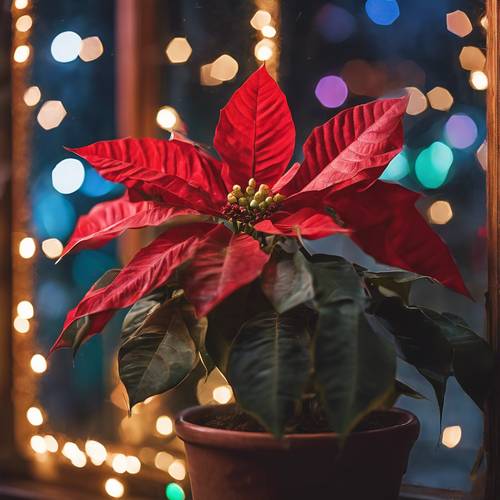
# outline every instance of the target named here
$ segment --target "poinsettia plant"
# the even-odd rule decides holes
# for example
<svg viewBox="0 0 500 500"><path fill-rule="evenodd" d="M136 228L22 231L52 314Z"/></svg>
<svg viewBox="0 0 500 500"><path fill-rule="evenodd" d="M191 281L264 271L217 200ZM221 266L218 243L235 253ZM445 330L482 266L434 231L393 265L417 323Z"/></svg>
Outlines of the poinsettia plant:
<svg viewBox="0 0 500 500"><path fill-rule="evenodd" d="M132 306L124 321L119 355L119 371L132 405L179 385L201 361L208 372L217 366L232 385L238 406L276 435L300 429L301 422L323 414L330 430L345 433L372 409L391 404L399 394L419 395L395 376L397 355L416 367L432 385L442 408L447 378L453 375L476 403L482 407L488 392L492 360L488 345L458 317L409 304L411 284L423 279L444 285L462 294L469 295L449 249L427 224L415 207L419 195L398 185L378 180L391 159L400 152L403 144L402 120L407 104L406 98L380 100L343 111L313 130L303 146L303 161L288 168L295 146L295 129L285 97L265 67L261 67L238 89L221 112L214 141L220 160L189 140L174 134L171 140L129 138L101 142L71 150L86 160L106 179L124 184L127 192L119 199L101 203L80 219L64 251L98 247L133 227L157 226L159 235L122 269L108 271L70 312L54 348L72 347L75 353L83 341L102 330L116 310ZM303 243L338 233L345 234L378 261L398 268L392 272L375 273L335 255L311 255Z"/></svg>

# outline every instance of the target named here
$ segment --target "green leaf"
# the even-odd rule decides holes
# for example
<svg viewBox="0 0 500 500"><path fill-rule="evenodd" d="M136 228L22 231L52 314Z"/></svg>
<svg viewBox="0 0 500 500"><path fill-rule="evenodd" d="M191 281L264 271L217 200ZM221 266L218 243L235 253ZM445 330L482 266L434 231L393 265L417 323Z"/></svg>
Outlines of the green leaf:
<svg viewBox="0 0 500 500"><path fill-rule="evenodd" d="M353 428L368 412L377 407L382 406L394 389L394 382L396 362L393 346L374 332L365 314L366 297L361 280L352 264L339 257L316 257L310 267L313 272L316 295L315 303L319 314L317 323L314 350L316 377L322 397L325 401L330 423L334 431L344 434Z"/></svg>
<svg viewBox="0 0 500 500"><path fill-rule="evenodd" d="M281 436L287 421L291 416L308 380L311 365L309 347L310 336L307 329L307 312L300 308L281 314L274 312L268 312L257 316L243 325L231 348L228 369L228 377L236 396L238 402L244 410L254 415L268 429L276 436Z"/></svg>
<svg viewBox="0 0 500 500"><path fill-rule="evenodd" d="M73 352L73 358L75 357L82 343L88 335L88 331L90 327L89 316L83 316L75 321L65 330L64 337L65 341L70 342ZM94 284L91 288L88 293L91 291L106 287L114 280L119 273L121 269L112 269L105 272Z"/></svg>
<svg viewBox="0 0 500 500"><path fill-rule="evenodd" d="M461 318L449 313L439 313L428 308L411 306L405 306L400 299L392 297L377 300L373 312L383 320L391 333L395 336L405 359L422 373L434 387L441 412L443 408L446 383L449 376L454 375L466 393L482 408L491 388L491 384L494 360L491 349L485 340L473 332Z"/></svg>
<svg viewBox="0 0 500 500"><path fill-rule="evenodd" d="M292 254L277 250L264 268L261 279L263 292L278 313L282 313L314 298L314 293L312 277L307 267L307 262L303 255L299 252Z"/></svg>
<svg viewBox="0 0 500 500"><path fill-rule="evenodd" d="M410 292L413 284L419 281L427 281L431 283L437 283L433 279L413 273L404 271L384 272L373 272L364 270L361 274L363 278L367 283L369 287L377 287L380 294L384 296L399 296L408 305Z"/></svg>
<svg viewBox="0 0 500 500"><path fill-rule="evenodd" d="M160 306L156 306L151 313L147 315L142 324L135 330L131 328L124 331L118 356L120 377L126 388L129 398L130 408L149 397L164 392L178 385L191 371L197 363L197 352L193 336L197 336L193 329L199 328L196 321L183 305L183 298L177 297L168 300Z"/></svg>

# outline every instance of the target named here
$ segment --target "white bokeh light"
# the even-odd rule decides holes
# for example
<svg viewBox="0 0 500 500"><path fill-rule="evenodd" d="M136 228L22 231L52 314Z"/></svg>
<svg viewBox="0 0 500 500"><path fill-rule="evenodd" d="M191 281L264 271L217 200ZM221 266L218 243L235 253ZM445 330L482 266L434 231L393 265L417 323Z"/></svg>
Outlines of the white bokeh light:
<svg viewBox="0 0 500 500"><path fill-rule="evenodd" d="M52 183L54 188L59 192L63 194L71 194L78 190L83 184L85 177L85 170L83 165L78 159L68 158L59 162L52 171Z"/></svg>
<svg viewBox="0 0 500 500"><path fill-rule="evenodd" d="M79 55L82 43L82 39L77 33L70 31L66 31L57 35L53 40L51 46L51 53L54 59L59 62L66 63L75 60Z"/></svg>

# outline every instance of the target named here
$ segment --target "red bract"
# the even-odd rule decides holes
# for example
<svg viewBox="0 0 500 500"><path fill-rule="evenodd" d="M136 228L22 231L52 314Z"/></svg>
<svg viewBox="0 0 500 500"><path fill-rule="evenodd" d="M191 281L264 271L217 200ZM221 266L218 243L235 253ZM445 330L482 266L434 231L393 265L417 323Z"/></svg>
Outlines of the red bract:
<svg viewBox="0 0 500 500"><path fill-rule="evenodd" d="M407 98L382 100L345 110L312 132L304 146L304 161L285 172L294 150L295 130L285 96L265 68L261 67L236 92L221 113L213 142L223 161L217 160L195 144L185 140L127 139L99 142L89 146L71 150L85 159L106 179L124 184L129 190L124 198L99 205L81 219L64 253L78 245L82 248L101 245L130 228L165 224L167 230L142 251L104 288L92 289L69 315L55 348L71 344L71 335L64 336L71 325L80 318L89 317L90 327L84 333L88 336L102 329L114 310L131 305L143 295L164 284L181 264L185 264L180 275L180 284L199 315L205 315L227 296L259 276L269 257L265 247L265 236L317 239L337 233L347 233L364 249L381 262L427 275L460 292L467 293L457 268L447 248L414 208L415 194L401 187L387 184L377 180L391 159L400 152L403 144L402 118L407 104ZM338 217L326 213L331 207Z"/></svg>

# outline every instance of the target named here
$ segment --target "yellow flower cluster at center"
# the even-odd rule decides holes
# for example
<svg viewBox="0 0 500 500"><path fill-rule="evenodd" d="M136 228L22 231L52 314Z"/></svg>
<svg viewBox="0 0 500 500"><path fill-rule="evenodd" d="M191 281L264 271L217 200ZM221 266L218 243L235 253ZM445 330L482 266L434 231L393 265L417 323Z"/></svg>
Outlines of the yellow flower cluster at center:
<svg viewBox="0 0 500 500"><path fill-rule="evenodd" d="M278 193L274 195L267 184L261 184L257 190L257 184L255 178L250 178L244 192L240 185L234 185L232 191L227 195L227 199L230 204L236 205L258 211L265 211L274 204L278 204L284 200L285 196Z"/></svg>

